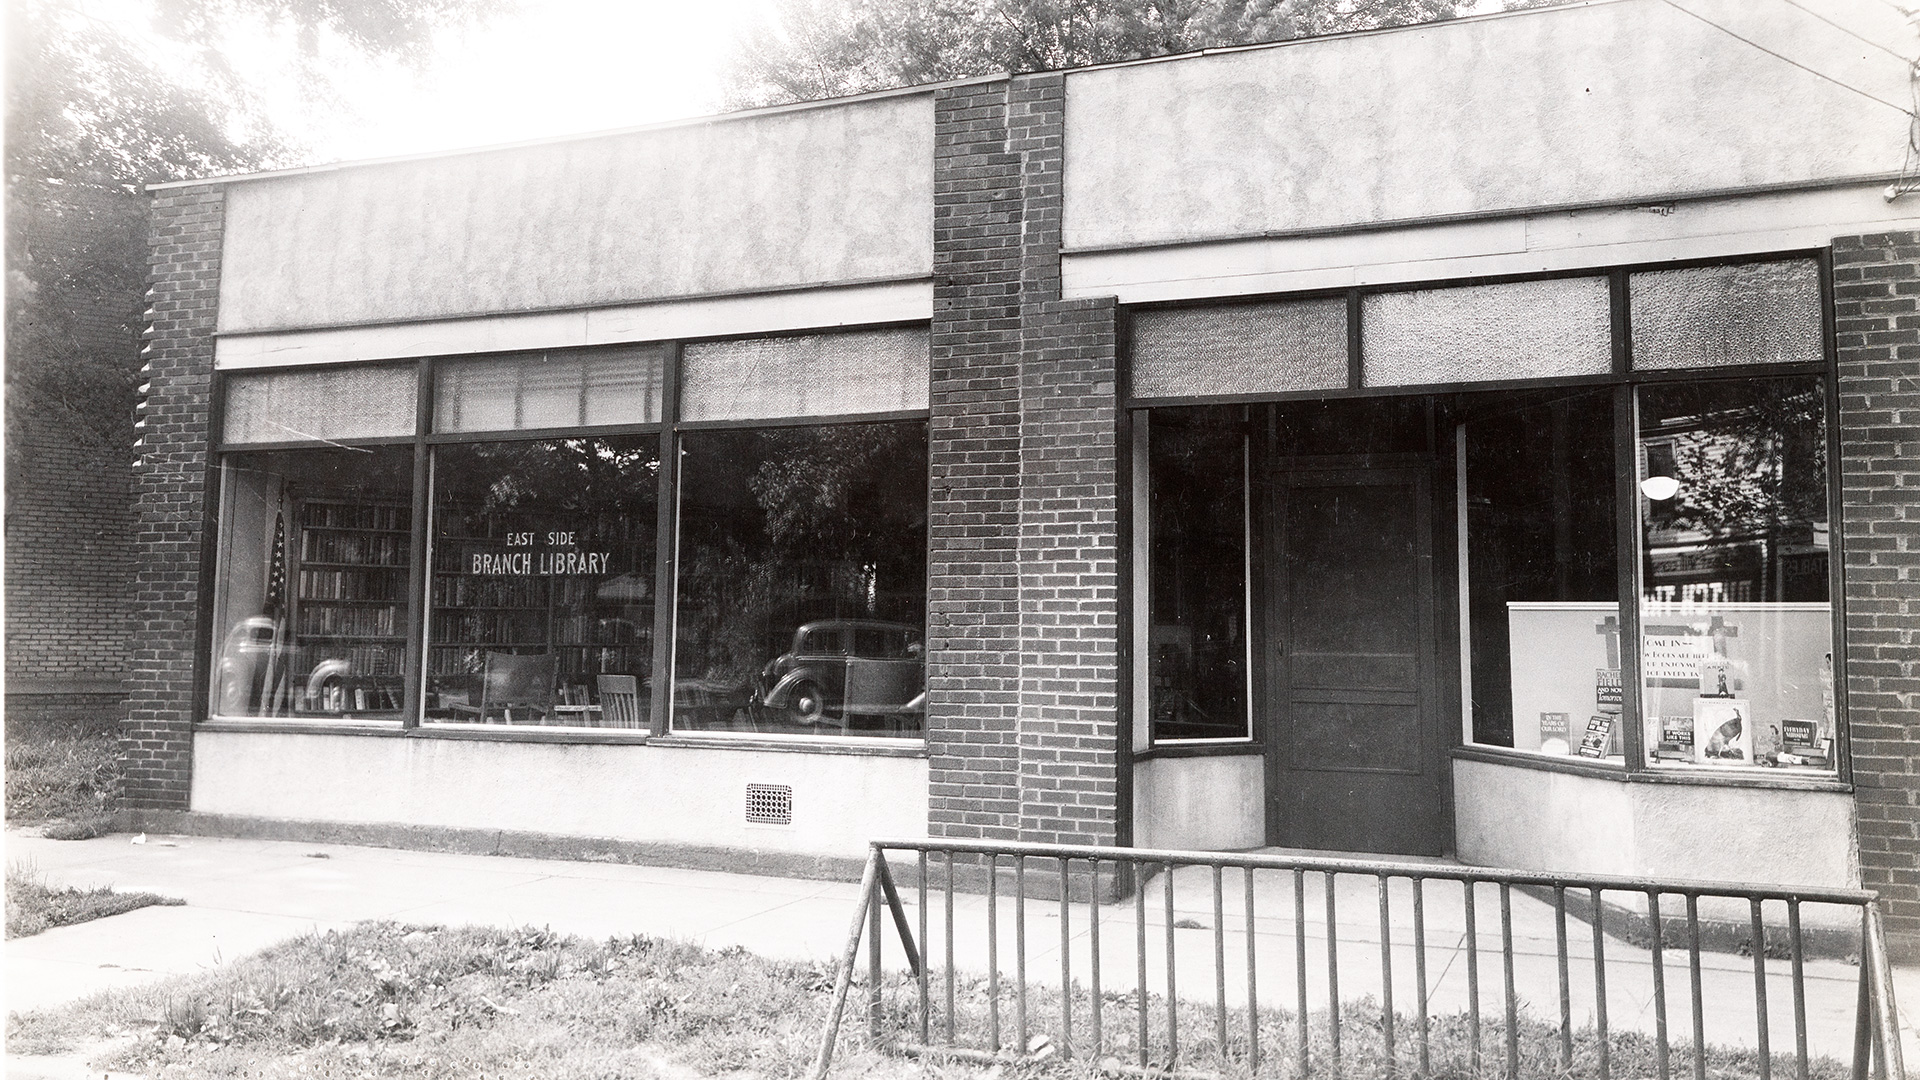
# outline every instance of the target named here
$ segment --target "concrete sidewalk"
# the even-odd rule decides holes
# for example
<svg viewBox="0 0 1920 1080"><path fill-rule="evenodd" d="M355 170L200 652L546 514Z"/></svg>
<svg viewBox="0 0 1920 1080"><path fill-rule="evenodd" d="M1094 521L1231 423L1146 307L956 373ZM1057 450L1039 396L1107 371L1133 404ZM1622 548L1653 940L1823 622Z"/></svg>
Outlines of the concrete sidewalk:
<svg viewBox="0 0 1920 1080"><path fill-rule="evenodd" d="M627 865L449 854L311 843L209 838L116 835L83 842L60 842L9 832L8 863L29 863L55 885L144 890L184 899L184 907L155 907L6 943L5 1007L11 1012L50 1007L97 991L205 969L301 933L376 919L445 924L534 925L591 937L641 933L801 960L834 958L843 947L858 889L852 884ZM1172 980L1181 997L1210 1003L1215 990L1212 877L1204 867L1175 874L1174 933L1179 954ZM1382 983L1378 894L1369 880L1343 877L1336 893L1341 998L1380 997ZM1286 1008L1294 1002L1295 921L1290 880L1261 881L1252 936L1261 1002ZM1436 883L1426 897L1428 994L1434 1013L1465 1008L1466 939L1458 886L1449 894ZM1701 966L1710 1042L1751 1045L1755 1031L1750 958L1706 953ZM1855 969L1830 960L1807 962L1808 1031L1814 1052L1845 1056L1851 1043ZM1552 911L1517 891L1512 898L1516 977L1525 997L1551 1009L1556 950ZM1613 1027L1651 1029L1651 959L1645 951L1608 939L1608 1010ZM1108 990L1131 990L1136 978L1136 908L1131 900L1102 907L1101 958ZM1026 921L1028 977L1057 984L1063 936L1057 902L1030 901ZM1244 1003L1247 936L1242 883L1228 875L1222 927L1230 1003ZM1482 1006L1492 1018L1501 1009L1501 930L1497 900L1482 894L1477 928ZM952 951L960 971L986 971L986 897L956 895ZM1405 1012L1414 997L1409 895L1394 892L1390 932L1396 1006ZM1303 911L1312 1002L1325 1001L1326 897L1311 881ZM1590 930L1576 920L1568 926L1576 1026L1592 1013ZM1165 894L1156 880L1147 905L1149 988L1165 991ZM1896 970L1908 1062L1920 1062L1920 967ZM1686 957L1668 953L1667 1004L1676 1040L1688 1038ZM1088 908L1075 904L1064 936L1077 977L1084 977L1090 958ZM1015 909L1004 895L997 913L1001 971L1014 970ZM1791 1001L1779 986L1770 1001L1775 1050L1792 1048ZM928 911L936 971L946 955L944 899L936 887ZM917 928L916 891L901 878L909 919ZM896 966L902 957L889 929L886 959ZM1785 964L1769 964L1782 988Z"/></svg>

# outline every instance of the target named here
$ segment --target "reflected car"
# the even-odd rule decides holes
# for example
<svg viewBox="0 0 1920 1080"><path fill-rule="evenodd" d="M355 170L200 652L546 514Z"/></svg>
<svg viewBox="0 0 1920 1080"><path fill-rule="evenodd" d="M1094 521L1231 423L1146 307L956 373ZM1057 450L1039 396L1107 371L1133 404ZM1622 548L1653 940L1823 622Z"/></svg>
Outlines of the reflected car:
<svg viewBox="0 0 1920 1080"><path fill-rule="evenodd" d="M789 720L808 726L831 725L846 727L851 716L898 717L924 713L925 687L924 642L919 626L886 621L836 619L805 623L796 629L790 651L768 662L761 670L755 690L756 703L763 708L782 711Z"/></svg>

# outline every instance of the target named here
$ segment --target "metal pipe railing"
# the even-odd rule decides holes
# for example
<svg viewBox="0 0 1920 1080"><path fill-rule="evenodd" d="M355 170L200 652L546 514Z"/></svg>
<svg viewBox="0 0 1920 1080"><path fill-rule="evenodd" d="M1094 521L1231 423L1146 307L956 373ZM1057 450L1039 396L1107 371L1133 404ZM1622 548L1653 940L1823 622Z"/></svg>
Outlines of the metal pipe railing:
<svg viewBox="0 0 1920 1080"><path fill-rule="evenodd" d="M1715 1054L1751 1054L1757 1076L1770 1080L1774 1070L1772 1002L1791 1003L1793 1074L1807 1080L1816 1056L1809 1030L1809 963L1802 907L1825 905L1859 910L1858 977L1851 1048L1853 1076L1904 1080L1888 962L1875 894L1862 890L1542 873L1380 860L944 840L874 841L814 1077L827 1073L862 933L868 938L868 1038L901 1051L986 1061L1059 1053L1157 1076L1197 1072L1310 1077L1437 1074L1594 1076L1672 1074L1674 1052L1686 1055L1698 1080ZM1722 1010L1736 970L1722 961L1704 963L1702 903L1744 905L1754 1018L1743 1030ZM1450 997L1428 980L1436 911L1442 911L1439 945L1464 960L1466 996L1453 1020L1436 1026L1434 1007ZM1497 1010L1482 1012L1480 900L1482 887L1494 889L1499 907ZM1685 950L1692 1039L1676 1043L1669 1027L1669 935ZM1029 982L1029 924L1057 920L1058 988ZM1259 1005L1262 965L1279 966L1289 928L1295 991L1292 1013ZM890 909L911 982L890 984L882 968L884 907ZM1589 922L1591 977L1575 978L1569 914ZM1609 939L1609 899L1646 924L1645 941ZM1134 985L1116 994L1103 971L1109 952L1123 955L1131 937ZM1341 923L1343 883L1351 900L1372 891L1378 940L1369 942L1366 916ZM1627 1014L1628 1030L1651 1021L1651 1038L1627 1037L1608 1010L1610 993L1643 1003ZM893 878L895 864L916 875L917 918L909 920ZM1340 986L1366 983L1368 950L1377 950L1378 986L1359 1000L1345 1000ZM941 907L940 995L934 995L931 906ZM1011 989L1003 984L1002 916L1014 919ZM1130 891L1134 934L1102 935ZM1227 871L1238 869L1244 910L1230 921ZM1005 991L1011 990L1015 1043L1007 1047L1001 1025ZM961 918L959 894L983 894L985 911ZM1230 976L1230 946L1244 950L1244 986ZM1684 901L1684 918L1670 926L1662 911L1671 896ZM1324 976L1317 977L1308 939L1324 939ZM984 923L984 955L957 943ZM1263 1026L1277 1038L1291 1053L1263 1054ZM1707 1025L1708 977L1716 980L1714 1030ZM1412 995L1396 996L1405 975L1411 949ZM1107 1022L1114 1009L1133 1011L1132 1024ZM1002 878L1012 883L1011 911L1003 913ZM1188 938L1210 928L1209 950ZM1551 1016L1535 1017L1531 1002L1544 1002ZM984 975L964 982L962 962ZM894 1011L884 1004L889 992L904 998ZM1148 888L1156 872L1162 879L1158 898ZM1184 904L1175 877L1190 880ZM1442 966L1441 983L1459 978ZM1570 895L1586 908L1570 913Z"/></svg>

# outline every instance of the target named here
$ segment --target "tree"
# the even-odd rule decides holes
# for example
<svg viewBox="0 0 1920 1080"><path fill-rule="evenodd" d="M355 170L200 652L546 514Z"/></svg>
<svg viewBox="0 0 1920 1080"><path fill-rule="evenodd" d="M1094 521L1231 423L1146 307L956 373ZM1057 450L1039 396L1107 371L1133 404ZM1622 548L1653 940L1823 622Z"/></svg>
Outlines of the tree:
<svg viewBox="0 0 1920 1080"><path fill-rule="evenodd" d="M298 163L300 151L271 127L219 56L225 29L246 21L294 29L304 63L313 63L323 41L336 41L368 55L419 63L439 26L494 11L500 0L158 0L155 25L178 44L177 71L166 70L117 27L90 15L79 0L14 0L8 11L6 188L8 460L13 471L22 464L21 439L32 430L106 451L128 446L137 367L135 343L147 262L145 183Z"/></svg>
<svg viewBox="0 0 1920 1080"><path fill-rule="evenodd" d="M1051 70L1225 46L1287 39L1445 19L1456 15L1460 0L779 0L773 19L742 38L728 71L727 105L737 108L789 103L1007 71Z"/></svg>

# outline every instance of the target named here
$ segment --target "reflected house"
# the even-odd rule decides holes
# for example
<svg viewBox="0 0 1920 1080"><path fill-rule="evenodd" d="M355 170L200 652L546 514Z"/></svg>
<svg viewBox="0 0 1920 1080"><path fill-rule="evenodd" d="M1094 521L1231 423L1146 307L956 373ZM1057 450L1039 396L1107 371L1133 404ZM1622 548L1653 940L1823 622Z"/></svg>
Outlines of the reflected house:
<svg viewBox="0 0 1920 1080"><path fill-rule="evenodd" d="M1920 195L1892 198L1908 135L1906 66L1860 39L1911 49L1910 30L1877 6L1718 5L1710 22L1655 0L1618 0L1096 68L975 80L514 147L155 186L154 324L140 468L144 659L125 748L129 807L148 827L272 828L314 836L547 835L658 858L847 871L872 836L949 836L1211 849L1280 845L1563 871L1884 887L1920 860L1920 722L1900 673L1913 657L1917 362L1896 325L1920 268ZM1888 925L1920 947L1920 901L1893 890ZM765 785L791 790L790 821L749 814ZM1781 60L1796 48L1819 54L1822 77Z"/></svg>

